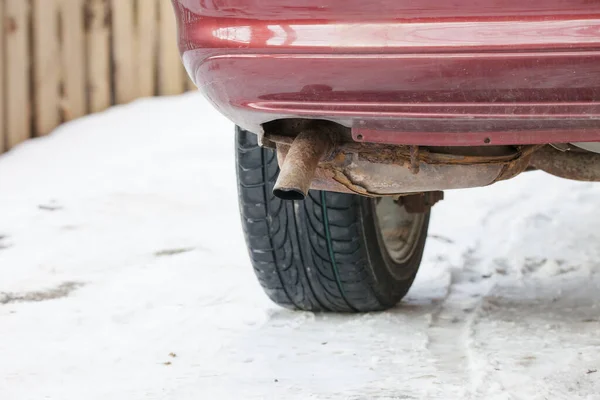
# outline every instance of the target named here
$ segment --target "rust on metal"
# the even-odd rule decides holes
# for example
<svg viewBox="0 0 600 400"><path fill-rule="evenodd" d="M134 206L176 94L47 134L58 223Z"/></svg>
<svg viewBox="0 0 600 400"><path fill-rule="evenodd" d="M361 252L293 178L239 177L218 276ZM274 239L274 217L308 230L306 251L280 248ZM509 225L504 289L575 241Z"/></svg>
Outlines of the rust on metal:
<svg viewBox="0 0 600 400"><path fill-rule="evenodd" d="M410 146L410 169L413 174L418 174L419 172L420 165L419 154L419 146L415 145L411 145L413 146Z"/></svg>
<svg viewBox="0 0 600 400"><path fill-rule="evenodd" d="M448 189L484 186L515 176L530 167L531 157L541 146L507 146L501 151L487 153L470 149L454 149L458 153L451 153L452 149L424 147L399 146L369 143L344 142L319 129L307 130L297 137L267 134L265 142L276 146L282 171L276 187L277 195L301 198L306 195L309 186L314 189L357 194L373 197L386 196L403 196L410 194L439 191ZM287 162L295 148L294 162ZM414 174L418 167L418 175Z"/></svg>
<svg viewBox="0 0 600 400"><path fill-rule="evenodd" d="M531 165L550 174L563 178L581 181L594 182L600 181L600 154L588 152L571 150L567 151L561 151L549 146L545 146L532 154Z"/></svg>
<svg viewBox="0 0 600 400"><path fill-rule="evenodd" d="M336 148L331 151L332 156L342 153L350 153L357 154L365 160L380 163L398 164L400 161L405 162L408 168L410 165L410 146L380 144L376 143L366 143L344 142L336 145ZM419 146L419 161L423 163L432 164L461 164L465 165L499 163L515 160L521 156L520 152L516 147L511 154L490 156L486 155L460 155L435 152L424 147ZM268 142L278 144L291 145L295 137L279 135L264 135Z"/></svg>
<svg viewBox="0 0 600 400"><path fill-rule="evenodd" d="M399 197L398 202L399 204L403 205L408 213L424 213L430 210L433 205L440 201L444 199L444 193L441 191L433 191L431 192L427 192L404 196Z"/></svg>
<svg viewBox="0 0 600 400"><path fill-rule="evenodd" d="M280 151L283 159L279 175L273 190L274 195L285 200L301 200L305 198L311 186L319 162L333 147L333 139L317 130L307 130L295 137L285 155L283 155L284 150Z"/></svg>
<svg viewBox="0 0 600 400"><path fill-rule="evenodd" d="M519 152L520 156L514 160L508 163L506 163L501 174L500 174L496 180L497 181L507 180L512 178L527 170L530 167L532 155L540 149L544 145L529 145L525 146L519 146Z"/></svg>

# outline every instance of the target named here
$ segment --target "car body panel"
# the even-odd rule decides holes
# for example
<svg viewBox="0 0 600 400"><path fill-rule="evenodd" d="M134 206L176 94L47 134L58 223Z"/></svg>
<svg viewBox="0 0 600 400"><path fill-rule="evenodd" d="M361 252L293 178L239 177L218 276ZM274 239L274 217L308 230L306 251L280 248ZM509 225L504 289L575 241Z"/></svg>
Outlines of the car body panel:
<svg viewBox="0 0 600 400"><path fill-rule="evenodd" d="M507 0L348 1L290 1L212 0L174 0L178 18L180 47L186 68L199 88L221 112L243 128L259 133L264 123L281 118L305 118L330 120L351 128L355 140L398 144L465 145L600 141L600 1L578 0L517 1Z"/></svg>

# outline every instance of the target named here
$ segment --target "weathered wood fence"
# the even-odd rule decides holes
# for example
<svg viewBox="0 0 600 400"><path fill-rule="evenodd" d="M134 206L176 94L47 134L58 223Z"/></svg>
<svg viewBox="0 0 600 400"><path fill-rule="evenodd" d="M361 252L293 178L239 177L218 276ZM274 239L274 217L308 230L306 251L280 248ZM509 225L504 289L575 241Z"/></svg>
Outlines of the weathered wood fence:
<svg viewBox="0 0 600 400"><path fill-rule="evenodd" d="M181 65L176 43L175 20L170 0L0 0L0 153L29 138L46 134L61 123L94 112L101 111L114 104L126 103L136 98L146 96L179 94L192 87Z"/></svg>

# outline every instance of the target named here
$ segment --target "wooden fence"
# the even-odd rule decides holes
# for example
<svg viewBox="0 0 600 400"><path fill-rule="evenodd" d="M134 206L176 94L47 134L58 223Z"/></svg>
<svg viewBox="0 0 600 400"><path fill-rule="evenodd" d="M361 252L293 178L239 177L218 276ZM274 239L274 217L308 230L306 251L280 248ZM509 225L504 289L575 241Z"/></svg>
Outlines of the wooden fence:
<svg viewBox="0 0 600 400"><path fill-rule="evenodd" d="M63 122L144 96L179 94L192 87L182 66L176 44L175 20L170 0L0 0L0 153L29 138L46 134Z"/></svg>

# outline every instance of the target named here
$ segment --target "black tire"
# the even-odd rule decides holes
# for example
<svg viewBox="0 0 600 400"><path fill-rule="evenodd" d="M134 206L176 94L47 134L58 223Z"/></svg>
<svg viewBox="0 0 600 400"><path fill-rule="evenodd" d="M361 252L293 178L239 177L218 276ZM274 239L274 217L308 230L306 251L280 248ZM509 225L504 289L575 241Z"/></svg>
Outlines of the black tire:
<svg viewBox="0 0 600 400"><path fill-rule="evenodd" d="M408 291L416 275L423 254L430 214L408 214L397 204L382 217L377 200L355 195L312 190L304 201L284 201L273 196L272 190L279 171L275 152L258 146L256 135L237 128L236 134L239 201L243 227L252 265L261 285L272 301L286 308L310 311L363 312L384 310L394 306ZM414 219L411 226L411 247L400 263L392 260L393 247L398 241L387 242L380 226L385 223L388 231L406 229L406 223L398 225L395 215L412 215L405 218L419 218L418 228Z"/></svg>

